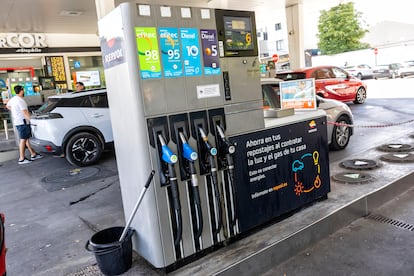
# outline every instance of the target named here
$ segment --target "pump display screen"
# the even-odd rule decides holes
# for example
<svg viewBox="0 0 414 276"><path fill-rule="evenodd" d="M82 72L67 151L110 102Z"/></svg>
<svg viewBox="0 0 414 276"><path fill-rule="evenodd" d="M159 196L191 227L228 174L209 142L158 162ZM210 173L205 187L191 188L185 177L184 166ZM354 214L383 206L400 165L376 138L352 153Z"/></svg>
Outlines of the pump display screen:
<svg viewBox="0 0 414 276"><path fill-rule="evenodd" d="M247 16L243 17L235 16L223 16L224 23L224 36L226 49L232 51L249 50L253 50L254 46L252 42L252 27L251 18Z"/></svg>

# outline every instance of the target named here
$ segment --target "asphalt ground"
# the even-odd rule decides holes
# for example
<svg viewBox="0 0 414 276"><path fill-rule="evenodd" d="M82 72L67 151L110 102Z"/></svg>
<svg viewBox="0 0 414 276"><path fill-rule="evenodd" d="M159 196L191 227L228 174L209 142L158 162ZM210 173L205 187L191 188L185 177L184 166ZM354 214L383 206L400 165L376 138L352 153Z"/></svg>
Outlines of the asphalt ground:
<svg viewBox="0 0 414 276"><path fill-rule="evenodd" d="M85 168L77 168L72 166L63 158L49 156L26 165L17 165L17 158L0 162L0 211L6 214L6 225L7 265L8 275L33 275L37 276L50 275L102 275L96 264L95 256L84 248L86 242L98 231L106 228L125 225L119 182L114 153L108 151L103 157L99 165ZM414 256L412 232L392 224L379 222L376 217L367 217L356 221L281 264L268 271L265 275L414 275L412 260ZM414 224L412 212L413 208L413 188L374 213L391 220L410 226ZM155 269L139 256L134 253L133 266L123 275L163 275L164 271ZM9 152L15 152L15 146ZM172 274L180 275L180 271ZM207 276L210 271L204 271Z"/></svg>
<svg viewBox="0 0 414 276"><path fill-rule="evenodd" d="M414 184L411 189L375 210L365 217L357 220L327 237L265 273L264 276L285 276L330 275L342 276L357 275L366 276L364 275L388 276L392 275L407 276L414 275L414 211Z"/></svg>

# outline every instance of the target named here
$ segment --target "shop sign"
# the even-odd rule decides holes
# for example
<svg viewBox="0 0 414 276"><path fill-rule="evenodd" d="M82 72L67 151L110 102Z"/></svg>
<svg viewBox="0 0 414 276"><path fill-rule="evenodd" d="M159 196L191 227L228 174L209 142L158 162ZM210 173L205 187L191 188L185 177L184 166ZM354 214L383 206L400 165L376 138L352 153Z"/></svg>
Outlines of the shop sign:
<svg viewBox="0 0 414 276"><path fill-rule="evenodd" d="M37 33L33 34L25 33L11 33L0 37L0 48L43 48L48 46L46 42L46 38L45 34L41 34Z"/></svg>

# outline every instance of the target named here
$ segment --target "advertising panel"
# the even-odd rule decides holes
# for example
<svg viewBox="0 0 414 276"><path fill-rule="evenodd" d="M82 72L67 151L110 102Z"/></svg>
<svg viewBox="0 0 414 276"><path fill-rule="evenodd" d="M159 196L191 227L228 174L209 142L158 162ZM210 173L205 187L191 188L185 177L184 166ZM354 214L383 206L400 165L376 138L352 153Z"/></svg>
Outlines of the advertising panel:
<svg viewBox="0 0 414 276"><path fill-rule="evenodd" d="M157 32L155 27L135 27L135 31L136 37L138 54L140 66L141 78L143 79L160 78L162 77L160 61L159 50L157 36Z"/></svg>
<svg viewBox="0 0 414 276"><path fill-rule="evenodd" d="M160 40L160 44L162 59L162 63L164 71L164 77L168 78L175 77L180 77L183 75L181 54L180 43L178 31L178 28L160 28L159 31Z"/></svg>
<svg viewBox="0 0 414 276"><path fill-rule="evenodd" d="M280 82L280 87L281 105L282 109L290 108L294 108L296 110L315 110L317 106L316 105L316 100L315 85L313 77L312 79L304 79L288 81Z"/></svg>
<svg viewBox="0 0 414 276"><path fill-rule="evenodd" d="M180 28L180 32L182 47L184 66L184 76L198 76L202 75L201 66L201 55L200 50L198 30L194 28Z"/></svg>
<svg viewBox="0 0 414 276"><path fill-rule="evenodd" d="M330 190L329 163L328 148L326 132L326 118L322 117L275 128L233 137L231 141L237 145L236 152L234 157L235 163L237 194L237 209L240 231L245 231L302 206L326 195Z"/></svg>
<svg viewBox="0 0 414 276"><path fill-rule="evenodd" d="M76 80L79 82L83 82L86 87L91 86L101 86L100 77L99 71L76 71Z"/></svg>
<svg viewBox="0 0 414 276"><path fill-rule="evenodd" d="M200 30L201 40L203 53L204 65L204 75L215 75L220 74L219 56L218 51L218 43L217 34L216 30Z"/></svg>

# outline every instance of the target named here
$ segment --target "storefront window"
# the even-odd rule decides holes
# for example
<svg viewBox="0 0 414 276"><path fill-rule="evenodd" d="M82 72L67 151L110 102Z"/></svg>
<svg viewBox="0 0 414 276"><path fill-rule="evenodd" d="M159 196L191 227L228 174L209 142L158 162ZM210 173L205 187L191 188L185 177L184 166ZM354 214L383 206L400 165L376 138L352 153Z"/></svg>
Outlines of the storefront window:
<svg viewBox="0 0 414 276"><path fill-rule="evenodd" d="M71 56L73 57L68 57L70 70L71 80L71 87L74 91L76 82L83 82L87 90L88 89L106 87L105 81L102 60L102 56Z"/></svg>

